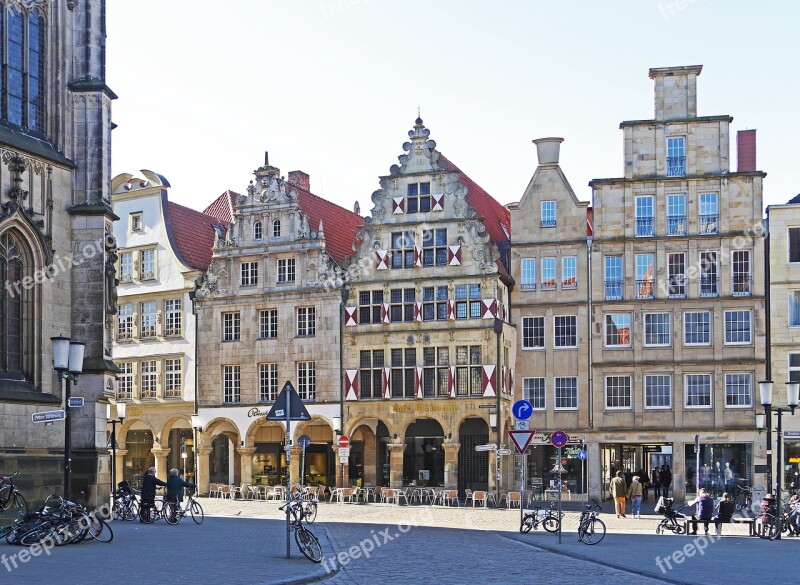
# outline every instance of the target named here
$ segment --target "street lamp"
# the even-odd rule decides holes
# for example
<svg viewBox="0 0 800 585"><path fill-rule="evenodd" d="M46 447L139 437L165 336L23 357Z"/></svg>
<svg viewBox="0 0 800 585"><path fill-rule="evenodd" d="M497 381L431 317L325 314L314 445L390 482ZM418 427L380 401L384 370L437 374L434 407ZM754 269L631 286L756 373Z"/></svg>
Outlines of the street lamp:
<svg viewBox="0 0 800 585"><path fill-rule="evenodd" d="M199 486L198 452L198 436L202 431L202 425L199 413L195 413L191 415L191 423L193 430L193 450L194 472L194 483ZM199 487L195 489L199 489Z"/></svg>
<svg viewBox="0 0 800 585"><path fill-rule="evenodd" d="M77 383L77 376L82 372L85 343L73 341L67 337L59 336L51 338L53 353L53 367L58 374L60 381L62 377L66 381L64 394L65 426L64 457L64 499L68 501L71 475L71 429L69 411L69 402L71 390L71 382Z"/></svg>
<svg viewBox="0 0 800 585"><path fill-rule="evenodd" d="M111 443L112 454L111 467L111 493L113 494L116 488L116 449L117 445L116 438L116 424L122 425L126 414L126 403L120 402L116 404L117 419L111 419L111 404L107 404L107 423L112 424Z"/></svg>
<svg viewBox="0 0 800 585"><path fill-rule="evenodd" d="M800 400L800 383L792 381L786 382L787 398L788 409L780 408L772 409L772 381L763 381L759 383L761 403L764 407L767 431L767 455L769 472L768 477L769 488L772 489L771 427L771 413L777 413L777 457L779 468L775 485L777 534L777 539L781 539L781 486L784 469L782 450L783 439L782 432L782 416L783 412L790 412L792 416Z"/></svg>

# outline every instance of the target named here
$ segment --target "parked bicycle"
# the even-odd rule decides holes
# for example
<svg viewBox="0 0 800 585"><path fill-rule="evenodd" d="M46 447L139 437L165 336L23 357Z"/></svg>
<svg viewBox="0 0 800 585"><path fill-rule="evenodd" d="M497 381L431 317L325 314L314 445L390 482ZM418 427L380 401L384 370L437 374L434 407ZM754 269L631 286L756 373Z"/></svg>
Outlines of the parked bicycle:
<svg viewBox="0 0 800 585"><path fill-rule="evenodd" d="M10 476L6 476L0 477L0 509L7 510L13 505L20 517L24 517L29 511L28 506L26 501L13 482L13 478L20 474L18 470Z"/></svg>
<svg viewBox="0 0 800 585"><path fill-rule="evenodd" d="M593 504L586 504L581 514L578 530L579 540L585 544L592 545L599 543L604 537L606 533L606 527L603 521L598 517L602 510L601 505L594 499L592 499Z"/></svg>
<svg viewBox="0 0 800 585"><path fill-rule="evenodd" d="M540 506L535 506L533 512L525 513L520 528L520 532L527 533L533 529L537 529L540 523L545 530L551 533L557 533L560 526L560 518L553 502L548 509L544 509ZM560 516L563 517L563 511Z"/></svg>
<svg viewBox="0 0 800 585"><path fill-rule="evenodd" d="M322 560L322 555L321 546L317 538L303 523L305 516L305 506L300 496L296 494L295 497L279 508L281 510L288 510L291 515L290 526L294 533L295 540L298 547L304 556L313 562L320 563Z"/></svg>
<svg viewBox="0 0 800 585"><path fill-rule="evenodd" d="M193 492L187 496L185 505L182 507L178 501L165 501L163 511L164 518L167 523L173 525L178 524L183 517L189 514L197 525L201 525L204 519L204 513L202 507L194 498Z"/></svg>
<svg viewBox="0 0 800 585"><path fill-rule="evenodd" d="M753 502L753 490L764 490L763 486L761 484L757 484L751 487L746 485L736 485L732 496L733 498L735 508L737 511L746 510L750 510ZM745 480L737 480L741 482Z"/></svg>
<svg viewBox="0 0 800 585"><path fill-rule="evenodd" d="M95 513L89 513L83 505L57 496L50 496L43 507L19 520L9 527L4 528L1 532L9 543L29 546L39 543L52 543L58 546L80 542L88 538L105 543L113 541L113 531L103 518L98 517Z"/></svg>
<svg viewBox="0 0 800 585"><path fill-rule="evenodd" d="M114 519L123 521L128 520L134 520L139 517L139 502L133 490L127 481L123 481L118 484L118 490L113 493L114 501L112 512Z"/></svg>
<svg viewBox="0 0 800 585"><path fill-rule="evenodd" d="M164 517L163 511L164 509L164 495L156 495L156 496L152 505L147 505L142 502L139 507L139 517L142 522L147 523L152 523L157 521Z"/></svg>
<svg viewBox="0 0 800 585"><path fill-rule="evenodd" d="M316 518L319 499L315 496L309 497L310 493L306 487L301 491L295 491L295 499L301 499L304 510L304 518L309 524L313 523Z"/></svg>

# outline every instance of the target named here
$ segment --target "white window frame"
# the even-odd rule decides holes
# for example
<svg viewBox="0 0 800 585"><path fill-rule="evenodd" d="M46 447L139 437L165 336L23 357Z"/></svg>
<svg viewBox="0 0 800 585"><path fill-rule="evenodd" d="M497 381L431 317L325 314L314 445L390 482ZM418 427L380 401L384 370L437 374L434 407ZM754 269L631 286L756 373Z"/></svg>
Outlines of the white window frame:
<svg viewBox="0 0 800 585"><path fill-rule="evenodd" d="M178 358L170 358L164 360L163 366L164 370L164 398L181 398L183 387L183 376L182 359Z"/></svg>
<svg viewBox="0 0 800 585"><path fill-rule="evenodd" d="M578 288L577 269L577 256L564 256L562 259L562 265L561 288L566 290ZM570 284L569 280L575 281Z"/></svg>
<svg viewBox="0 0 800 585"><path fill-rule="evenodd" d="M554 315L553 320L553 345L555 349L573 349L578 347L579 337L577 326L577 315ZM575 332L575 343L572 345L558 345L557 327L557 319L572 319Z"/></svg>
<svg viewBox="0 0 800 585"><path fill-rule="evenodd" d="M296 264L294 258L277 259L277 283L279 284L294 283L296 278Z"/></svg>
<svg viewBox="0 0 800 585"><path fill-rule="evenodd" d="M536 258L523 258L520 265L521 279L521 291L525 292L530 291L535 291L536 289L537 278L536 267Z"/></svg>
<svg viewBox="0 0 800 585"><path fill-rule="evenodd" d="M316 308L313 306L309 307L298 307L296 315L296 329L298 337L314 337L316 330Z"/></svg>
<svg viewBox="0 0 800 585"><path fill-rule="evenodd" d="M241 402L241 369L239 365L223 365L222 380L222 400L223 404L237 404Z"/></svg>
<svg viewBox="0 0 800 585"><path fill-rule="evenodd" d="M298 384L297 391L302 401L316 401L316 365L314 361L306 361L304 362L298 362L296 367Z"/></svg>
<svg viewBox="0 0 800 585"><path fill-rule="evenodd" d="M140 250L140 271L139 280L143 281L156 280L157 276L157 252L156 248L149 248ZM152 260L146 260L148 253L152 253ZM148 271L147 266L152 264L152 269Z"/></svg>
<svg viewBox="0 0 800 585"><path fill-rule="evenodd" d="M263 225L261 221L255 221L253 225L253 241L259 242L263 240Z"/></svg>
<svg viewBox="0 0 800 585"><path fill-rule="evenodd" d="M540 223L541 227L545 228L556 227L557 225L557 202L554 200L544 200L546 201L541 201L540 206L541 219Z"/></svg>
<svg viewBox="0 0 800 585"><path fill-rule="evenodd" d="M522 338L522 349L526 351L531 350L544 350L546 346L545 331L545 316L526 316L522 318L522 326L521 330ZM537 321L541 322L542 341L541 345L526 345L526 329L530 327L534 332L531 336L531 338L535 343L535 330Z"/></svg>
<svg viewBox="0 0 800 585"><path fill-rule="evenodd" d="M633 407L633 377L630 375L626 375L606 375L604 381L604 398L605 410L631 410ZM619 381L627 380L628 384L627 391L627 404L612 406L609 404L611 397L609 394L609 381L613 379ZM620 392L619 395L614 397L614 399L621 402L625 401L626 395L621 392L624 388L620 384L619 388Z"/></svg>
<svg viewBox="0 0 800 585"><path fill-rule="evenodd" d="M243 287L250 287L258 285L258 261L243 261L240 265L240 285Z"/></svg>
<svg viewBox="0 0 800 585"><path fill-rule="evenodd" d="M146 360L139 363L139 393L140 399L156 399L158 396L158 366L156 360Z"/></svg>
<svg viewBox="0 0 800 585"><path fill-rule="evenodd" d="M143 230L143 224L142 215L141 211L136 213L130 213L130 232L139 232Z"/></svg>
<svg viewBox="0 0 800 585"><path fill-rule="evenodd" d="M684 407L687 409L711 409L713 406L713 399L714 383L713 374L700 372L692 372L684 374ZM689 400L690 396L689 391L689 377L706 377L708 380L708 385L709 389L708 394L708 404L690 405Z"/></svg>
<svg viewBox="0 0 800 585"><path fill-rule="evenodd" d="M182 333L183 316L182 309L183 306L182 299L168 299L164 301L164 319L163 332L164 336L180 336Z"/></svg>
<svg viewBox="0 0 800 585"><path fill-rule="evenodd" d="M643 391L644 408L647 410L667 410L672 409L673 395L673 378L671 374L663 373L644 374ZM649 403L649 401L652 396L648 395L648 380L652 378L663 378L667 379L669 383L668 392L668 405L654 405Z"/></svg>
<svg viewBox="0 0 800 585"><path fill-rule="evenodd" d="M629 312L614 312L612 313L606 313L604 320L604 346L607 348L631 348L633 339L633 315ZM629 332L627 344L619 343L621 344L613 344L609 343L609 318L614 318L615 316L622 317L627 317Z"/></svg>
<svg viewBox="0 0 800 585"><path fill-rule="evenodd" d="M800 291L794 291L790 290L788 293L788 312L787 316L789 328L793 328L800 327Z"/></svg>
<svg viewBox="0 0 800 585"><path fill-rule="evenodd" d="M129 283L133 282L135 270L134 253L132 252L120 252L120 283Z"/></svg>
<svg viewBox="0 0 800 585"><path fill-rule="evenodd" d="M672 345L672 322L671 313L665 312L653 312L651 313L644 313L642 318L643 328L643 347L668 347ZM665 343L648 343L648 317L652 317L657 315L667 317L667 332L668 341ZM656 332L657 336L661 334L660 332ZM662 324L658 324L659 327Z"/></svg>
<svg viewBox="0 0 800 585"><path fill-rule="evenodd" d="M546 377L530 377L523 379L523 399L528 400L532 405L534 410L542 411L546 410ZM536 385L541 384L540 388L532 387L535 381ZM536 392L537 396L532 396L532 391Z"/></svg>
<svg viewBox="0 0 800 585"><path fill-rule="evenodd" d="M240 341L241 337L241 317L239 311L235 311L231 312L222 312L222 342L229 342Z"/></svg>
<svg viewBox="0 0 800 585"><path fill-rule="evenodd" d="M117 400L129 400L133 398L134 384L134 370L132 362L117 362L120 372L117 377Z"/></svg>
<svg viewBox="0 0 800 585"><path fill-rule="evenodd" d="M277 398L279 392L278 383L278 363L259 363L259 402L274 402Z"/></svg>
<svg viewBox="0 0 800 585"><path fill-rule="evenodd" d="M558 285L556 258L554 257L545 257L541 259L541 290L557 290Z"/></svg>
<svg viewBox="0 0 800 585"><path fill-rule="evenodd" d="M580 405L579 398L579 388L577 376L556 376L554 379L553 389L554 387L554 411L577 411ZM558 380L574 380L575 384L574 391L574 399L575 405L566 407L564 406L559 407L558 404L559 400L557 395L558 389Z"/></svg>
<svg viewBox="0 0 800 585"><path fill-rule="evenodd" d="M789 352L787 357L789 380L795 382L800 382L800 352ZM792 363L792 357L796 355L797 359L794 365Z"/></svg>
<svg viewBox="0 0 800 585"><path fill-rule="evenodd" d="M140 303L140 316L139 339L155 339L158 334L158 305L157 301L152 300L150 301L144 301Z"/></svg>
<svg viewBox="0 0 800 585"><path fill-rule="evenodd" d="M699 310L695 311L685 311L683 314L683 341L685 346L691 347L708 346L712 344L713 338L713 323L712 312L708 310ZM704 314L708 316L707 323L708 321L708 341L700 342L687 342L687 316L690 314Z"/></svg>
<svg viewBox="0 0 800 585"><path fill-rule="evenodd" d="M795 256L797 259L793 261L792 258L792 245L793 239L792 235L793 231L798 234L798 238L794 239L797 241L797 247L800 248L800 226L787 226L787 259L789 264L796 264L800 263L800 249L797 250Z"/></svg>
<svg viewBox="0 0 800 585"><path fill-rule="evenodd" d="M752 372L727 372L725 375L725 408L736 409L746 409L753 408L753 395L754 391L753 384L753 376ZM746 381L747 393L738 392L731 394L730 389L733 382L732 378L738 378L741 377ZM733 396L746 398L747 403L735 404L730 404L729 401ZM737 388L741 385L737 384Z"/></svg>
<svg viewBox="0 0 800 585"><path fill-rule="evenodd" d="M752 311L748 309L734 309L724 311L723 319L724 333L724 345L751 345L753 342L753 326ZM727 325L728 321L727 315L733 313L748 314L747 323L748 321L748 339L745 341L729 341L729 333Z"/></svg>
<svg viewBox="0 0 800 585"><path fill-rule="evenodd" d="M272 222L272 238L280 238L281 236L281 222L278 218Z"/></svg>
<svg viewBox="0 0 800 585"><path fill-rule="evenodd" d="M276 339L278 335L278 309L261 309L259 312L259 335L258 339Z"/></svg>
<svg viewBox="0 0 800 585"><path fill-rule="evenodd" d="M635 208L634 231L634 236L639 238L644 237L653 237L655 234L655 199L653 195L641 195L635 197ZM649 230L644 229L640 230L639 220L649 220ZM639 214L649 207L650 215Z"/></svg>
<svg viewBox="0 0 800 585"><path fill-rule="evenodd" d="M134 327L134 309L132 303L126 303L118 306L117 329L116 340L128 340L133 339Z"/></svg>

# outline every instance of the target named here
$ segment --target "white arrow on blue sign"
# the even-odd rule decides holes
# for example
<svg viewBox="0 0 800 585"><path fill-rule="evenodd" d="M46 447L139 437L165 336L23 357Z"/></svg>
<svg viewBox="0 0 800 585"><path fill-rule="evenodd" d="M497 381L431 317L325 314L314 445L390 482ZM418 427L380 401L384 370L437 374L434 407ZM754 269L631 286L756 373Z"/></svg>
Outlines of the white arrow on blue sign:
<svg viewBox="0 0 800 585"><path fill-rule="evenodd" d="M512 409L512 413L515 418L521 420L526 420L530 418L533 412L533 408L531 403L526 400L518 400L513 404Z"/></svg>

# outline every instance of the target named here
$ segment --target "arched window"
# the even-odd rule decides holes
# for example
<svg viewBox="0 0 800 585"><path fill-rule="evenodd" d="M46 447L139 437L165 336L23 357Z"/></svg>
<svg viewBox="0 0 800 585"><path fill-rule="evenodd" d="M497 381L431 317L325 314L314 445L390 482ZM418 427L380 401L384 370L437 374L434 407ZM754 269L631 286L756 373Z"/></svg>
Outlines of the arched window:
<svg viewBox="0 0 800 585"><path fill-rule="evenodd" d="M254 224L253 232L253 236L254 240L258 241L262 240L262 225L261 221L256 221Z"/></svg>
<svg viewBox="0 0 800 585"><path fill-rule="evenodd" d="M2 82L2 119L18 127L41 134L45 129L45 39L46 33L44 16L40 9L31 6L26 13L21 5L11 4L6 7L0 5L0 29L3 33L0 45L8 48L5 52L0 53L2 64L7 73Z"/></svg>
<svg viewBox="0 0 800 585"><path fill-rule="evenodd" d="M28 329L33 317L29 314L33 310L30 286L23 286L26 276L32 273L31 267L26 264L22 248L18 240L7 232L0 237L0 282L4 283L0 297L0 370L10 373L20 375L32 381L33 367L31 335Z"/></svg>
<svg viewBox="0 0 800 585"><path fill-rule="evenodd" d="M281 236L281 224L280 220L276 220L274 221L273 222L273 234L272 234L274 238L277 238Z"/></svg>

